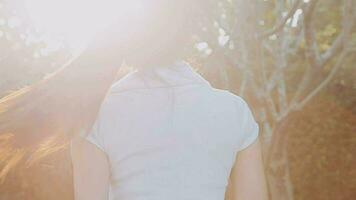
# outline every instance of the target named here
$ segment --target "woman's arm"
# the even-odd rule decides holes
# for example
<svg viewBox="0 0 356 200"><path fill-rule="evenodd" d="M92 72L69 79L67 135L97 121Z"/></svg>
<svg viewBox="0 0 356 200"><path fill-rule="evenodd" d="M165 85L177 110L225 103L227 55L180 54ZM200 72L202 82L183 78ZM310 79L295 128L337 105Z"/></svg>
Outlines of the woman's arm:
<svg viewBox="0 0 356 200"><path fill-rule="evenodd" d="M226 200L267 200L268 198L267 186L265 176L262 157L261 152L261 145L259 139L258 139L248 147L238 153L235 164L233 168L231 173L230 180L226 194Z"/></svg>
<svg viewBox="0 0 356 200"><path fill-rule="evenodd" d="M72 157L73 169L74 190L75 200L108 200L109 187L110 183L110 176L109 163L106 154L101 150L97 147L91 143L81 138L82 139L76 139L72 141L71 152Z"/></svg>

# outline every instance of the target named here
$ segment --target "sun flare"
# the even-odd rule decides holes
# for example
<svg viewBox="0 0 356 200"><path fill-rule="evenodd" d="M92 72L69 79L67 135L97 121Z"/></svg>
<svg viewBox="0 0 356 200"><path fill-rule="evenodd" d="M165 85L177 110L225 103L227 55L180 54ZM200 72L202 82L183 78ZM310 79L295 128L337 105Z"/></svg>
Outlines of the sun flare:
<svg viewBox="0 0 356 200"><path fill-rule="evenodd" d="M50 38L60 38L64 40L69 44L71 48L76 49L83 47L92 38L94 34L111 24L118 18L132 19L133 18L142 16L143 12L143 5L139 1L101 0L26 0L26 8L31 19L31 20L38 31L46 35ZM119 27L124 30L125 26L129 26L129 21L127 20Z"/></svg>

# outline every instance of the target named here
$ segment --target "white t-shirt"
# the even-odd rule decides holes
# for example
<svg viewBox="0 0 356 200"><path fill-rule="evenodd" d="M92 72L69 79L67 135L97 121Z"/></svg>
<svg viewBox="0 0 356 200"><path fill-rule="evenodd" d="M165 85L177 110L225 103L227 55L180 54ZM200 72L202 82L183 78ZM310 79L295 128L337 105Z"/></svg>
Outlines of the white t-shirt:
<svg viewBox="0 0 356 200"><path fill-rule="evenodd" d="M169 67L160 67L133 72L113 85L107 97L103 103L97 119L91 131L85 138L107 154L111 167L111 178L110 199L117 200L223 200L231 169L237 153L255 141L258 136L259 128L246 102L240 97L226 91L213 88L185 62L181 62Z"/></svg>

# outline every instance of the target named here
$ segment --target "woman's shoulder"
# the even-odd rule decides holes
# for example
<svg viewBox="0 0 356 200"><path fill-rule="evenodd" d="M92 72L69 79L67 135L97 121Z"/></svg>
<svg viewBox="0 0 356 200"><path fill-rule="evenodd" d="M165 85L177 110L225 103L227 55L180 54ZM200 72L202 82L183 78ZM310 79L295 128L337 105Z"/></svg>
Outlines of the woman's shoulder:
<svg viewBox="0 0 356 200"><path fill-rule="evenodd" d="M111 87L109 93L112 94L118 94L127 91L129 91L136 88L140 88L144 86L144 85L137 72L135 71L129 73L119 80L114 83Z"/></svg>
<svg viewBox="0 0 356 200"><path fill-rule="evenodd" d="M246 100L242 97L227 90L213 88L212 90L215 96L224 101L229 102L230 102L239 108L241 108L243 106L247 105L247 104Z"/></svg>

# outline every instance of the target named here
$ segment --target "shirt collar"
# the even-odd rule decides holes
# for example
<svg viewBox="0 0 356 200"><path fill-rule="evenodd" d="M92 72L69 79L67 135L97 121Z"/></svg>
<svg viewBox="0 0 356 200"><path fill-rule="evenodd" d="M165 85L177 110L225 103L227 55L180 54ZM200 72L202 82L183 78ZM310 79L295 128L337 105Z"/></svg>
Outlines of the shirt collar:
<svg viewBox="0 0 356 200"><path fill-rule="evenodd" d="M179 61L169 66L156 67L138 70L128 74L113 85L111 91L114 92L119 92L127 90L136 89L163 88L168 87L178 87L188 85L197 85L210 86L210 83L206 80L193 69L188 62L183 61Z"/></svg>

